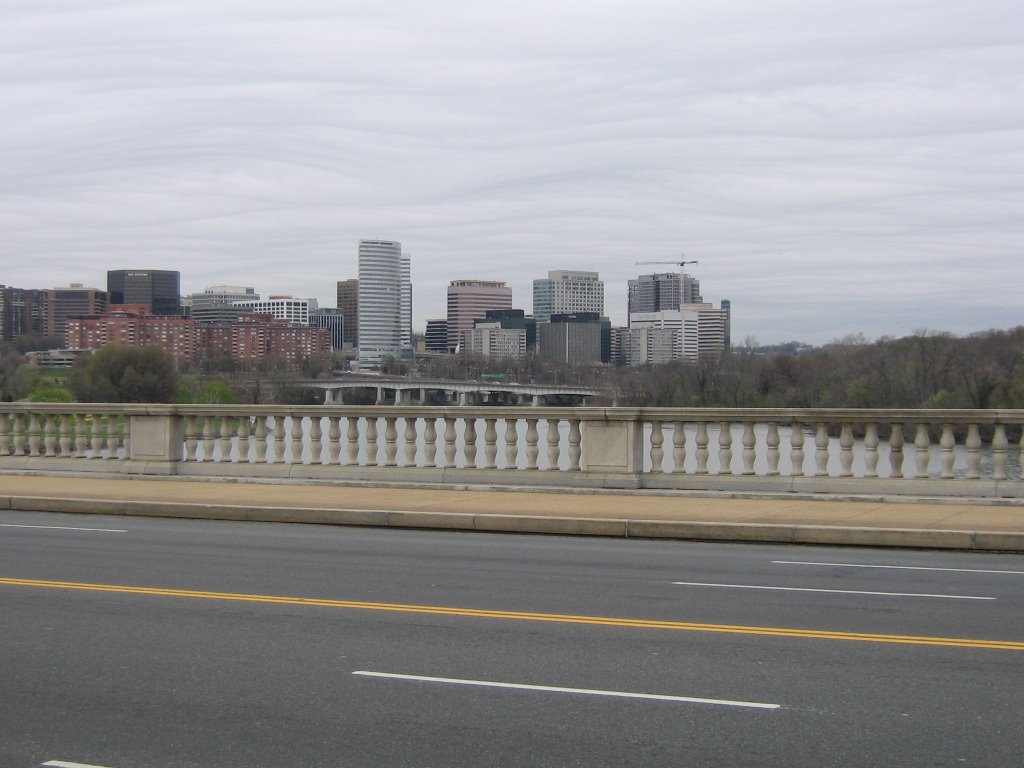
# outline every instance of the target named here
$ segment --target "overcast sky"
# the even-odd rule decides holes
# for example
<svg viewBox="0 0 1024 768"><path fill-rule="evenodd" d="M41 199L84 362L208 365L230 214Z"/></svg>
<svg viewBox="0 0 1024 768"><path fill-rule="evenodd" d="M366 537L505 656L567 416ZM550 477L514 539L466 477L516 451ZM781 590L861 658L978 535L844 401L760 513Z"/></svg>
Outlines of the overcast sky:
<svg viewBox="0 0 1024 768"><path fill-rule="evenodd" d="M395 239L413 256L414 326L445 313L445 288L450 279L502 279L512 286L515 306L531 311L533 280L556 268L597 270L605 282L606 314L624 325L627 279L659 269L636 261L692 259L706 301L732 300L734 340L825 342L854 333L902 336L924 328L964 333L1024 324L1024 5L1018 0L720 0L541 2L366 2L282 0L0 0L0 283L34 289L80 282L104 288L106 269L179 268L184 294L219 284L251 285L259 292L313 296L334 307L335 281L356 276L359 238Z"/></svg>

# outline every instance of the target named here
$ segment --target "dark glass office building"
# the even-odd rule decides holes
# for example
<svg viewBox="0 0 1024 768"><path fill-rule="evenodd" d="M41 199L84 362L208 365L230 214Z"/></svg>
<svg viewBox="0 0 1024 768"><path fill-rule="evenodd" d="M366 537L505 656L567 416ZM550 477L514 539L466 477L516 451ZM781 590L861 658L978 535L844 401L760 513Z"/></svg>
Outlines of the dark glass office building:
<svg viewBox="0 0 1024 768"><path fill-rule="evenodd" d="M153 315L182 315L180 293L180 275L179 271L161 270L113 270L107 272L107 288L110 304L146 305Z"/></svg>

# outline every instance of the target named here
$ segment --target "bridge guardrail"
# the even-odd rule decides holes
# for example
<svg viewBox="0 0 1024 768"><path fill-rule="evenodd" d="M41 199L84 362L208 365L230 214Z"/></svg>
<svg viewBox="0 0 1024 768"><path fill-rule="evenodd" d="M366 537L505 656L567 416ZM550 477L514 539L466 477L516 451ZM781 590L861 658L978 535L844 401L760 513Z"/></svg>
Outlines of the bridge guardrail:
<svg viewBox="0 0 1024 768"><path fill-rule="evenodd" d="M589 488L879 494L1022 498L1020 463L1024 410L705 409L430 406L342 406L62 404L0 403L0 469L159 475L290 478L330 481L400 482Z"/></svg>

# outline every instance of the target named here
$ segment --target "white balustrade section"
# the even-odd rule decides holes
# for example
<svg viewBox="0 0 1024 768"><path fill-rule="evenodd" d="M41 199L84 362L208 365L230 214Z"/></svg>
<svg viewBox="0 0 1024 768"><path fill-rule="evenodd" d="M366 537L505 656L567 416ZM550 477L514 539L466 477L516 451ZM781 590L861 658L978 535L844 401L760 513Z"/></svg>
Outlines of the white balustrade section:
<svg viewBox="0 0 1024 768"><path fill-rule="evenodd" d="M1021 439L1024 410L666 409L521 407L149 405L0 403L0 469L241 477L284 477L306 479L622 488L744 490L1024 497L1021 479Z"/></svg>

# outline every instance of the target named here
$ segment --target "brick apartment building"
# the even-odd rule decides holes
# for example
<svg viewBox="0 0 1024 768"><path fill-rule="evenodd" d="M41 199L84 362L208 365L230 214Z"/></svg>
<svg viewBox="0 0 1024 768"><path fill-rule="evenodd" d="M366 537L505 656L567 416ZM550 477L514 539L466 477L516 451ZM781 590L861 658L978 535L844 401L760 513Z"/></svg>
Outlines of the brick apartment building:
<svg viewBox="0 0 1024 768"><path fill-rule="evenodd" d="M113 305L110 312L100 315L85 315L68 318L65 336L65 348L72 351L94 350L110 344L141 346L156 345L168 351L176 361L192 360L207 355L226 356L244 363L251 363L271 354L295 367L306 358L331 353L330 331L323 328L298 325L263 315L242 315L234 322L202 327L188 317L151 315L143 305Z"/></svg>

